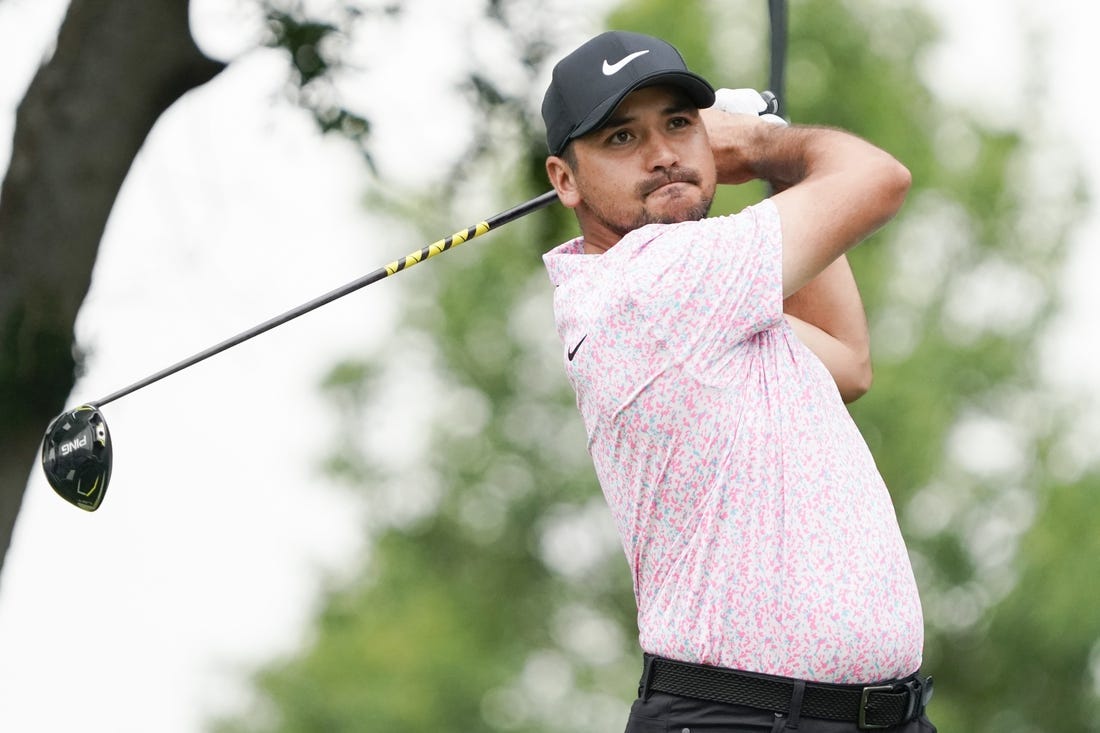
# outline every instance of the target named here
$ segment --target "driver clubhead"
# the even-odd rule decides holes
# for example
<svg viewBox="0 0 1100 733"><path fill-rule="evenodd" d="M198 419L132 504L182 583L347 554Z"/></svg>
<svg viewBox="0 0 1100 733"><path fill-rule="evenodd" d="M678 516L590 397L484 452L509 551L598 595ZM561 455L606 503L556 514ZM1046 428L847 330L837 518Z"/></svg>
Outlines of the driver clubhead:
<svg viewBox="0 0 1100 733"><path fill-rule="evenodd" d="M51 422L43 439L42 454L42 466L49 484L66 501L86 511L95 511L102 502L110 478L112 462L112 447L109 432L103 416L95 406L84 405L60 415Z"/></svg>

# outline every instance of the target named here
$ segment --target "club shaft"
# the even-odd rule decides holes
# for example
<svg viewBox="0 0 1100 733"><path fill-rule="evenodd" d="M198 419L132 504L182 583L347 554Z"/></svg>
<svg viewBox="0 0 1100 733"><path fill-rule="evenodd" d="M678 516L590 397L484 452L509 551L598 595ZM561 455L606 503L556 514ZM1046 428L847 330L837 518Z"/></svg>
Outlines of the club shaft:
<svg viewBox="0 0 1100 733"><path fill-rule="evenodd" d="M785 118L787 114L786 104L785 77L786 56L788 41L788 14L786 0L769 0L770 34L770 66L768 87L777 97L777 107L775 114Z"/></svg>
<svg viewBox="0 0 1100 733"><path fill-rule="evenodd" d="M231 348L353 292L413 266L423 261L535 211L541 209L558 200L556 192L551 190L515 207L499 213L467 229L455 233L357 279L255 326L89 404L98 408Z"/></svg>

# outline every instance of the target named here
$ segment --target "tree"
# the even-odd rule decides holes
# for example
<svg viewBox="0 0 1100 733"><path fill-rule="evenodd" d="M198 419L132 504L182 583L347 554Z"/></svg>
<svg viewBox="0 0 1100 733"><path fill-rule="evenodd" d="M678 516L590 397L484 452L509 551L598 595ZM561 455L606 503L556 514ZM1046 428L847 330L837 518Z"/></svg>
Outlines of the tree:
<svg viewBox="0 0 1100 733"><path fill-rule="evenodd" d="M1 567L46 423L62 410L81 360L73 344L73 324L89 285L98 246L111 208L133 159L159 115L184 93L214 77L224 66L200 53L190 36L187 0L72 0L50 60L38 71L18 109L11 162L0 193L0 405L5 416L0 429L0 563Z"/></svg>
<svg viewBox="0 0 1100 733"><path fill-rule="evenodd" d="M11 162L0 193L0 406L5 416L0 428L0 569L10 542L30 470L35 466L44 428L62 409L82 366L80 345L74 343L73 324L89 287L99 244L109 215L132 162L159 116L186 92L214 78L226 64L206 57L196 46L190 33L188 0L72 0L61 27L53 55L36 73L18 109ZM369 121L336 103L325 91L341 59L325 42L346 33L362 17L397 14L393 6L361 8L351 4L323 20L311 18L293 0L259 0L258 5L268 24L267 44L287 50L291 71L288 92L311 114L322 131L338 133L357 142L368 161Z"/></svg>
<svg viewBox="0 0 1100 733"><path fill-rule="evenodd" d="M844 126L894 153L914 171L914 189L900 219L851 253L873 328L877 383L852 410L891 489L917 570L927 616L926 669L940 681L932 713L943 731L1091 730L1097 623L1074 616L1090 599L1086 584L1065 582L1057 567L1085 576L1096 555L1085 520L1096 507L1096 476L1085 463L1072 475L1058 470L1073 416L1038 382L1036 336L1057 305L1054 282L1068 229L1083 199L1073 171L1057 194L1029 189L1026 174L1037 148L1023 130L990 129L964 110L948 108L916 73L916 61L936 37L936 27L915 3L808 1L792 6L788 108L793 120ZM563 377L549 309L551 291L538 255L575 231L567 212L556 208L503 230L478 250L452 254L419 277L403 342L380 354L339 365L325 387L339 410L339 436L360 435L389 404L385 366L428 348L431 366L417 383L435 402L437 415L420 446L393 446L377 430L373 441L343 442L330 458L331 470L362 490L374 513L374 543L357 577L328 591L311 640L295 656L270 662L257 676L261 715L218 723L222 732L315 730L606 731L621 726L638 668L630 582L584 450L584 435ZM690 66L729 86L763 85L764 4L629 1L609 19L608 26L664 35L684 51ZM496 184L502 198L513 203L546 188L543 145L529 95L502 92L513 68L476 74L470 89L498 144L466 166L467 183ZM520 0L487 4L496 21L512 31L531 84L554 38L526 32L540 8ZM407 213L433 232L456 217L435 189ZM763 193L750 186L724 190L715 208L732 212ZM385 457L400 450L406 459L387 472ZM979 450L991 441L1003 450Z"/></svg>

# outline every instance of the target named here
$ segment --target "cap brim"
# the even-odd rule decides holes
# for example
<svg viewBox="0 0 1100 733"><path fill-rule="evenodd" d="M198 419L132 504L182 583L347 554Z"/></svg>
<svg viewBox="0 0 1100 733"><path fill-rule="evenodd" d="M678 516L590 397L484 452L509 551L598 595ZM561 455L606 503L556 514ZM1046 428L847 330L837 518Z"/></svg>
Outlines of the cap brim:
<svg viewBox="0 0 1100 733"><path fill-rule="evenodd" d="M627 95L641 88L660 85L667 85L679 88L686 92L694 104L701 109L713 106L715 99L715 91L706 80L694 73L683 71L664 71L641 78L631 85L605 100L592 110L566 137L561 146L562 150L572 140L585 135L601 127Z"/></svg>

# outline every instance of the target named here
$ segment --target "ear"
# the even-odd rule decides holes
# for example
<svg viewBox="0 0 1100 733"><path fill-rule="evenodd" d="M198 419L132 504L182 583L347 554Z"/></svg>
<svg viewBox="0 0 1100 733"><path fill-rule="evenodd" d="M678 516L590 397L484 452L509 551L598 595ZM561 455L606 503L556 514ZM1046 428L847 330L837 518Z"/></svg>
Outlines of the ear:
<svg viewBox="0 0 1100 733"><path fill-rule="evenodd" d="M581 202L581 197L577 186L575 173L568 163L563 158L556 156L549 156L546 160L546 170L549 179L556 191L562 204L569 208L576 208Z"/></svg>

